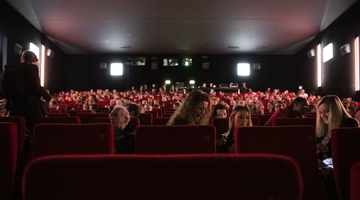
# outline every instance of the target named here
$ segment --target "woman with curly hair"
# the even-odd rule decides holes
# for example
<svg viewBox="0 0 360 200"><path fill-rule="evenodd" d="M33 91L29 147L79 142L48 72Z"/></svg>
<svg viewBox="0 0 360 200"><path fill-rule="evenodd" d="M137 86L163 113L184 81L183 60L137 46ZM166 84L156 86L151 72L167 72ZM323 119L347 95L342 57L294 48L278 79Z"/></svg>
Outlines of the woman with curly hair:
<svg viewBox="0 0 360 200"><path fill-rule="evenodd" d="M183 100L181 106L177 109L176 110L167 123L167 125L204 125L209 124L209 120L211 115L211 109L210 98L208 94L200 90L195 90L191 92L190 92L187 97Z"/></svg>

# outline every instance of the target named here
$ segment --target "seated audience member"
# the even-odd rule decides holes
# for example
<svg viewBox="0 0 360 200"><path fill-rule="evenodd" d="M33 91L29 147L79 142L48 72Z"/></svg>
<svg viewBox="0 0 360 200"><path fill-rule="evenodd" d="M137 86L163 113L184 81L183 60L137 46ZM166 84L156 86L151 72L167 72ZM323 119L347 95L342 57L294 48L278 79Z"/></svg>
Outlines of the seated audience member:
<svg viewBox="0 0 360 200"><path fill-rule="evenodd" d="M354 117L360 124L360 107L358 107L355 112Z"/></svg>
<svg viewBox="0 0 360 200"><path fill-rule="evenodd" d="M53 101L52 99L49 103L49 109L54 110L58 110L59 109L59 105L58 101L57 101L53 99Z"/></svg>
<svg viewBox="0 0 360 200"><path fill-rule="evenodd" d="M234 153L234 131L236 128L248 126L252 126L251 114L249 108L245 106L236 106L233 110L229 118L229 122L228 131L224 133L220 136L223 136L217 140L217 152L220 153Z"/></svg>
<svg viewBox="0 0 360 200"><path fill-rule="evenodd" d="M285 109L281 109L275 112L265 124L265 126L273 126L274 124L275 118L281 117L296 118L304 118L303 114L304 114L308 106L308 104L307 100L301 97L298 97L294 99L289 107Z"/></svg>
<svg viewBox="0 0 360 200"><path fill-rule="evenodd" d="M209 120L211 115L211 108L210 99L208 94L200 90L194 90L188 94L183 101L181 107L176 110L167 123L167 125L204 125L209 124Z"/></svg>
<svg viewBox="0 0 360 200"><path fill-rule="evenodd" d="M225 106L224 104L218 103L219 104L215 105L213 110L211 118L227 118L228 111Z"/></svg>
<svg viewBox="0 0 360 200"><path fill-rule="evenodd" d="M274 112L276 112L277 111L285 108L285 103L284 102L280 100L276 100L274 103Z"/></svg>
<svg viewBox="0 0 360 200"><path fill-rule="evenodd" d="M316 113L316 109L315 105L309 105L306 111L308 113Z"/></svg>
<svg viewBox="0 0 360 200"><path fill-rule="evenodd" d="M316 119L316 129L317 143L316 148L317 148L319 164L319 168L323 175L323 182L326 188L328 196L337 196L336 187L334 180L332 168L326 167L325 163L332 163L331 144L331 133L332 129L342 127L358 127L359 125L357 120L353 119L350 115L346 110L340 99L335 95L328 95L323 97L318 101L316 106L317 110Z"/></svg>
<svg viewBox="0 0 360 200"><path fill-rule="evenodd" d="M317 143L318 157L321 161L327 158L331 158L331 146L330 142L331 134L331 130L335 128L344 127L358 127L359 125L358 121L351 117L351 115L347 112L340 99L335 95L329 95L322 97L319 102L318 100L317 107L316 127Z"/></svg>
<svg viewBox="0 0 360 200"><path fill-rule="evenodd" d="M6 99L1 99L0 102L0 117L5 117L6 115Z"/></svg>
<svg viewBox="0 0 360 200"><path fill-rule="evenodd" d="M269 101L267 105L267 112L272 113L274 112L274 107L275 109L274 103Z"/></svg>
<svg viewBox="0 0 360 200"><path fill-rule="evenodd" d="M131 118L139 118L141 125L147 125L146 120L140 117L139 117L140 113L140 106L139 106L136 104L129 103L131 104L127 104L125 107L128 111L130 115Z"/></svg>
<svg viewBox="0 0 360 200"><path fill-rule="evenodd" d="M173 105L173 107L175 110L179 108L181 106L181 102L180 101L176 101Z"/></svg>
<svg viewBox="0 0 360 200"><path fill-rule="evenodd" d="M135 133L134 131L128 124L130 120L130 115L127 109L122 106L116 106L114 108L110 114L110 121L112 124L114 128L114 139L115 153L122 154L130 154L134 153L135 149L134 150L135 142Z"/></svg>

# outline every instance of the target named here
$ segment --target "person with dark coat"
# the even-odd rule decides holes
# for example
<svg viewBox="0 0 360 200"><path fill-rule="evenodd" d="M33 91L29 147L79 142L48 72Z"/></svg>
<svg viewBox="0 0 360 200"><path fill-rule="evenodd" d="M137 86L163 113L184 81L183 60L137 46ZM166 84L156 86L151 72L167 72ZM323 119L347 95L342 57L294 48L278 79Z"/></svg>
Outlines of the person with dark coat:
<svg viewBox="0 0 360 200"><path fill-rule="evenodd" d="M29 130L29 134L31 134L33 129L33 122L35 118L44 116L48 108L47 105L51 98L50 95L40 84L39 70L37 65L38 59L34 53L30 51L24 51L21 56L21 64L17 65L7 65L5 68L4 79L2 83L3 94L7 102L7 108L9 116L21 116L25 118L26 122L27 129Z"/></svg>

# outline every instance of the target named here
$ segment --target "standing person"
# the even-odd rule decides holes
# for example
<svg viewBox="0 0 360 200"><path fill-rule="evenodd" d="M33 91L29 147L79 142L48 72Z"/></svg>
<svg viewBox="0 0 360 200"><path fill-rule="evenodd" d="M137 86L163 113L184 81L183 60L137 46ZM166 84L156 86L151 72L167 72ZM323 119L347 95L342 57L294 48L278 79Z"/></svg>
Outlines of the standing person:
<svg viewBox="0 0 360 200"><path fill-rule="evenodd" d="M229 122L228 131L222 134L222 138L217 140L217 152L220 153L233 153L235 152L234 145L234 131L236 128L250 126L254 126L252 125L251 114L249 108L245 106L236 106L233 110L229 118Z"/></svg>
<svg viewBox="0 0 360 200"><path fill-rule="evenodd" d="M211 114L211 109L210 98L208 94L200 90L195 90L191 92L190 92L184 100L179 108L175 110L174 114L171 117L167 123L167 125L204 125L209 124L209 122Z"/></svg>
<svg viewBox="0 0 360 200"><path fill-rule="evenodd" d="M351 116L346 110L338 96L334 95L328 95L323 97L319 100L317 104L316 129L317 143L318 157L321 161L327 158L331 158L331 130L335 128L344 127L359 127L358 121L351 117Z"/></svg>
<svg viewBox="0 0 360 200"><path fill-rule="evenodd" d="M47 105L51 98L48 92L40 85L39 70L37 65L38 61L37 56L33 52L29 51L24 51L21 55L20 65L15 65L9 66L5 69L4 80L2 84L5 98L7 99L7 108L9 112L9 116L20 116L24 117L26 121L26 125L30 135L32 134L33 126L33 122L35 118L39 117L43 117L46 113L48 107Z"/></svg>
<svg viewBox="0 0 360 200"><path fill-rule="evenodd" d="M243 82L241 87L240 88L240 93L244 95L244 94L248 93L248 88L245 82Z"/></svg>

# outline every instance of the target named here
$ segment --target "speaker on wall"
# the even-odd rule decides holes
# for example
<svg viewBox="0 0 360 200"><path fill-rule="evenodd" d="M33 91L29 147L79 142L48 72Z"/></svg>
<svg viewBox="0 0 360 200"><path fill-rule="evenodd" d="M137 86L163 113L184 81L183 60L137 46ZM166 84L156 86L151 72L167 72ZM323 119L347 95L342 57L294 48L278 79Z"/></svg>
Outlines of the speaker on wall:
<svg viewBox="0 0 360 200"><path fill-rule="evenodd" d="M346 44L341 47L340 46L340 50L341 56L342 56L348 53L350 53L350 44L348 43Z"/></svg>
<svg viewBox="0 0 360 200"><path fill-rule="evenodd" d="M311 58L315 56L315 51L316 50L312 49L308 51L307 54L308 58Z"/></svg>
<svg viewBox="0 0 360 200"><path fill-rule="evenodd" d="M22 46L16 43L15 42L14 48L14 52L20 55L21 55L22 51Z"/></svg>
<svg viewBox="0 0 360 200"><path fill-rule="evenodd" d="M51 57L52 59L54 56L54 51L50 49L47 49L47 56Z"/></svg>
<svg viewBox="0 0 360 200"><path fill-rule="evenodd" d="M256 70L260 70L261 68L261 63L254 63L253 65L253 69Z"/></svg>
<svg viewBox="0 0 360 200"><path fill-rule="evenodd" d="M100 63L99 67L101 68L99 69L107 69L107 63Z"/></svg>

